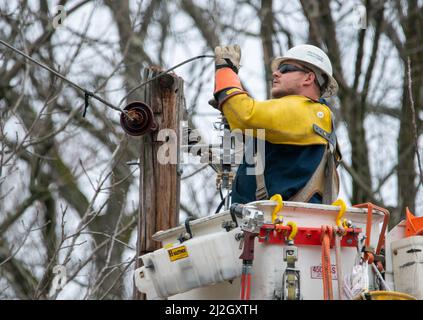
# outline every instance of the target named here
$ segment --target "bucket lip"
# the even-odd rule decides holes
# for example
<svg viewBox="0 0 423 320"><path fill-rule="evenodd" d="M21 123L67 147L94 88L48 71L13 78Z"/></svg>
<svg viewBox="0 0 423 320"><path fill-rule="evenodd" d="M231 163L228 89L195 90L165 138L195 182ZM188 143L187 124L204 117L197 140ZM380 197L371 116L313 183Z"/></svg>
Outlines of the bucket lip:
<svg viewBox="0 0 423 320"><path fill-rule="evenodd" d="M394 250L401 250L405 248L413 247L419 247L419 248L423 247L423 237L418 235L414 236L410 236L395 240L391 240L390 244L392 252Z"/></svg>
<svg viewBox="0 0 423 320"><path fill-rule="evenodd" d="M285 208L292 208L294 209L299 208L307 210L322 210L322 214L329 212L336 212L340 210L337 207L329 205L321 204L317 204L298 202L284 201L283 203ZM176 235L180 234L184 229L184 225L180 225L169 229L157 231L151 238L155 241L162 241L167 238ZM194 220L190 221L190 226L195 226L198 224L226 217L230 217L229 211L225 211L220 213L207 216ZM277 202L272 200L263 200L251 202L245 205L256 205L266 207L273 207L277 205ZM362 208L348 207L346 213L351 213L367 215L367 208ZM383 213L375 209L373 214L379 216L383 217L385 215Z"/></svg>

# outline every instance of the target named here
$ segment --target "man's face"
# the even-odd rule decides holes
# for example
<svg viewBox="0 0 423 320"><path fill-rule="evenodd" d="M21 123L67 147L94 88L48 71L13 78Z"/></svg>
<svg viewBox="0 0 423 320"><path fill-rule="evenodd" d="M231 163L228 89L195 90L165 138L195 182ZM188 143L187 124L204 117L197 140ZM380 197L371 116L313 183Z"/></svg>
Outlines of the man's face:
<svg viewBox="0 0 423 320"><path fill-rule="evenodd" d="M273 77L272 86L271 92L272 98L280 98L289 95L298 95L302 93L303 86L302 85L304 81L307 77L307 73L301 71L297 71L289 72L282 74L278 69L272 73ZM282 64L289 64L304 69L304 67L297 63L293 61L286 61Z"/></svg>

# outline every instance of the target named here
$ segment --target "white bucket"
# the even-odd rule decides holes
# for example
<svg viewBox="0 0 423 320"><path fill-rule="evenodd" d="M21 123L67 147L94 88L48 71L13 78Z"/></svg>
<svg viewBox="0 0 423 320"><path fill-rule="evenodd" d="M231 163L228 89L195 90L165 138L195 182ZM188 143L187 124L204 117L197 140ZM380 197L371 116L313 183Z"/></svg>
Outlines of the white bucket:
<svg viewBox="0 0 423 320"><path fill-rule="evenodd" d="M228 232L222 228L222 222L231 221L230 213L225 212L190 222L193 238L180 244L178 240L179 235L186 232L184 226L157 232L152 238L163 243L164 248L142 256L144 266L135 271L135 281L138 289L147 294L147 299L161 299L165 298L189 300L202 299L240 299L240 280L242 261L238 258L242 251L235 235L241 232L239 227ZM283 245L260 243L256 240L251 289L251 299L275 299L275 292L282 289L282 276L287 264L283 260ZM323 288L321 276L321 245L298 245L298 260L295 265L300 271L301 295L303 299L323 299ZM319 228L323 225L334 225L339 210L335 206L288 202L284 202L284 206L278 214L284 216L284 225L289 221L295 222L298 227L310 227ZM360 238L366 231L367 209L348 208L344 218L351 221L354 227L363 229ZM344 275L350 273L357 255L357 247L341 247L342 270ZM373 215L370 245L376 248L384 215L375 210ZM251 203L265 214L265 223L271 221L271 214L277 202L267 200ZM338 299L336 271L333 266L333 285L334 298ZM168 250L174 250L178 258L171 262ZM331 248L331 264L335 267L335 251Z"/></svg>
<svg viewBox="0 0 423 320"><path fill-rule="evenodd" d="M412 236L391 242L390 246L391 248L392 264L395 286L395 290L401 292L409 294L413 296L419 300L423 300L423 236Z"/></svg>

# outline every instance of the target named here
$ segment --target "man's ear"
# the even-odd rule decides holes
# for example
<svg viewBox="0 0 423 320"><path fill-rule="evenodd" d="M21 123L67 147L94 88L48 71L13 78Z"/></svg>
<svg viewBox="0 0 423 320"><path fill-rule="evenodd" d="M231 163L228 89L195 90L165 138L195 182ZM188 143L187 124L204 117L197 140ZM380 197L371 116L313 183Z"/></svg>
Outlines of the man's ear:
<svg viewBox="0 0 423 320"><path fill-rule="evenodd" d="M316 78L316 75L312 72L310 72L306 74L306 78L305 80L307 85L310 85L315 82Z"/></svg>

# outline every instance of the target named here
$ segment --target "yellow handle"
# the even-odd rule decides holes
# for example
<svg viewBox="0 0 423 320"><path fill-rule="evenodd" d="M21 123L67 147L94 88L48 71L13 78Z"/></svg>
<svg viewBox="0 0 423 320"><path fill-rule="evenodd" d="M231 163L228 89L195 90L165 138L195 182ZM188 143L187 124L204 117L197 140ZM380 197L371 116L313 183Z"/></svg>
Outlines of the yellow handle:
<svg viewBox="0 0 423 320"><path fill-rule="evenodd" d="M348 222L346 218L345 217L342 221L342 225L344 229L348 228Z"/></svg>
<svg viewBox="0 0 423 320"><path fill-rule="evenodd" d="M287 226L291 226L292 229L289 236L288 235L288 239L289 241L294 240L295 236L297 235L298 229L297 224L294 222L289 221L287 224Z"/></svg>
<svg viewBox="0 0 423 320"><path fill-rule="evenodd" d="M269 199L278 203L274 210L273 209L272 216L272 222L273 224L277 217L277 213L283 208L283 200L281 195L279 194L275 194Z"/></svg>
<svg viewBox="0 0 423 320"><path fill-rule="evenodd" d="M341 199L340 198L338 199L332 203L332 206L340 206L340 210L337 217L336 218L336 224L338 227L342 227L343 224L341 220L345 214L345 213L347 209L346 203Z"/></svg>

